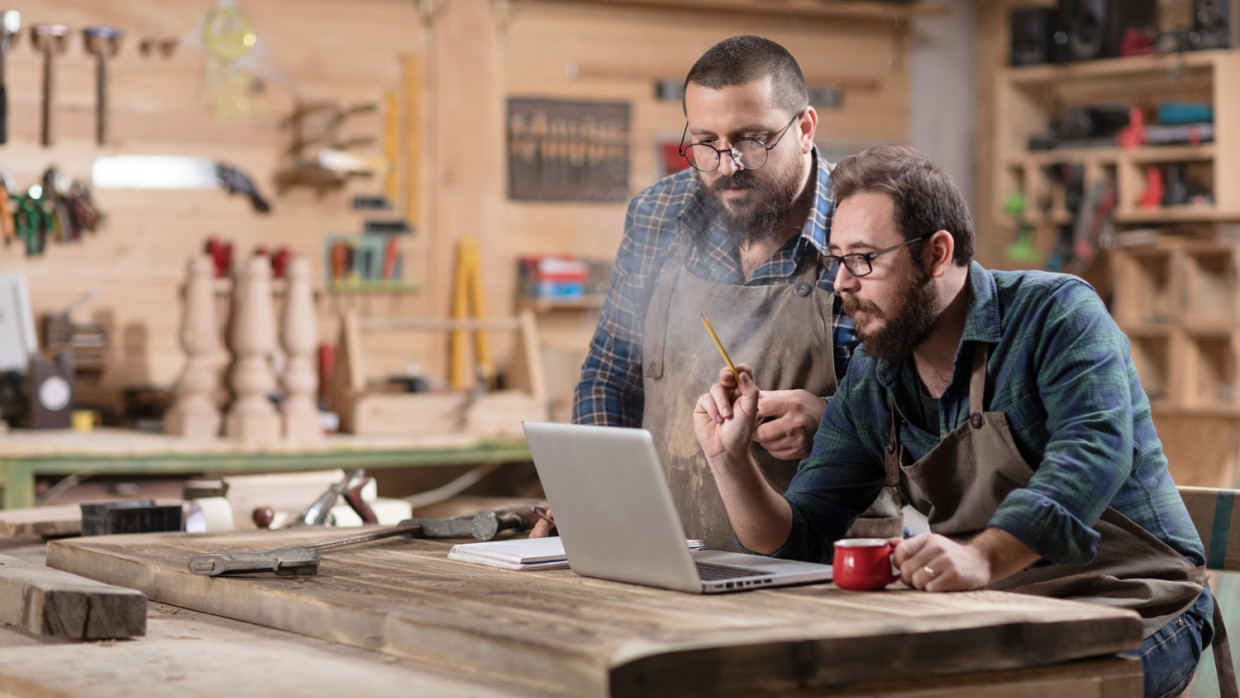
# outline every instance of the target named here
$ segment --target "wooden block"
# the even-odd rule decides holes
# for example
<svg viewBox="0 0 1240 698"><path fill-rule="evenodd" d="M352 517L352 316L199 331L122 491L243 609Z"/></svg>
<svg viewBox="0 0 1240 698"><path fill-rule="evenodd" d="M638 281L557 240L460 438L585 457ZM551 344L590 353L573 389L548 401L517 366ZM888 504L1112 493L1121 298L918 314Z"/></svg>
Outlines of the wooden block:
<svg viewBox="0 0 1240 698"><path fill-rule="evenodd" d="M429 393L371 393L358 396L355 400L349 432L361 435L405 435L447 433L460 431L469 394L464 391Z"/></svg>
<svg viewBox="0 0 1240 698"><path fill-rule="evenodd" d="M81 531L81 513L79 504L58 505L16 509L0 511L0 534L12 538L30 539L78 535Z"/></svg>
<svg viewBox="0 0 1240 698"><path fill-rule="evenodd" d="M545 421L548 417L547 411L529 392L506 390L481 395L466 411L466 424L465 429L468 433L484 438L506 437L519 439L523 437L522 420Z"/></svg>
<svg viewBox="0 0 1240 698"><path fill-rule="evenodd" d="M69 573L32 564L7 555L0 555L0 621L40 635L85 640L131 637L145 635L147 599L141 592L98 582Z"/></svg>

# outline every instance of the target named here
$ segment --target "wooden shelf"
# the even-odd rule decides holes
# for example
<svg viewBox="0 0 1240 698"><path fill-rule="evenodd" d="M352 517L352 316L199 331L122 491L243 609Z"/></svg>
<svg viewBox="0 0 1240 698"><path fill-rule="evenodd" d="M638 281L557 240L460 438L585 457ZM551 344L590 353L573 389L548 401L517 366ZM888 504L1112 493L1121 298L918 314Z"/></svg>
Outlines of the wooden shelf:
<svg viewBox="0 0 1240 698"><path fill-rule="evenodd" d="M336 294L393 294L416 293L423 290L423 284L416 282L392 281L339 281L328 284L326 291Z"/></svg>
<svg viewBox="0 0 1240 698"><path fill-rule="evenodd" d="M1174 223L1207 222L1234 220L1240 217L1235 213L1220 211L1212 206L1202 205L1184 205L1186 206L1120 209L1116 211L1115 220L1119 223Z"/></svg>
<svg viewBox="0 0 1240 698"><path fill-rule="evenodd" d="M539 298L521 297L519 303L521 309L529 309L536 313L542 313L560 310L573 311L596 310L601 308L606 298L605 294L592 294L581 298L569 299Z"/></svg>
<svg viewBox="0 0 1240 698"><path fill-rule="evenodd" d="M693 10L712 14L722 12L757 14L765 16L779 15L891 22L896 21L907 21L916 17L937 16L950 12L950 6L943 4L918 4L902 5L874 0L855 0L844 2L825 2L819 0L554 0L560 4L595 5L674 10ZM533 0L544 2L549 0Z"/></svg>
<svg viewBox="0 0 1240 698"><path fill-rule="evenodd" d="M1217 51L1200 51L1154 56L1136 56L1069 63L1012 67L1001 71L1001 75L1015 85L1037 85L1062 81L1097 80L1154 75L1169 75L1173 77L1187 70L1211 69L1218 57L1228 55L1230 51L1221 50Z"/></svg>
<svg viewBox="0 0 1240 698"><path fill-rule="evenodd" d="M1102 165L1116 165L1125 160L1135 164L1144 164L1207 161L1214 159L1217 150L1212 142L1199 145L1146 146L1133 148L1109 147L1069 148L1041 151L1032 151L1016 155L1007 161L1007 166L1011 168L1020 168L1028 165L1044 167L1068 163L1089 162L1096 162Z"/></svg>

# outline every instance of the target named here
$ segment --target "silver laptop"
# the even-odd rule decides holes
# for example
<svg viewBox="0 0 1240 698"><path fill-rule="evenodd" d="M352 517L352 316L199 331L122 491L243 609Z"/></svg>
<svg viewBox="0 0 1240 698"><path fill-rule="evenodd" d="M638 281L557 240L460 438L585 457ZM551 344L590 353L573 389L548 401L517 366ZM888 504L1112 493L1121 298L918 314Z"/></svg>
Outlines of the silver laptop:
<svg viewBox="0 0 1240 698"><path fill-rule="evenodd" d="M582 575L694 593L719 593L766 587L832 581L832 568L828 565L778 559L733 552L689 549L649 430L550 423L524 422L524 429L535 466L553 512L571 569Z"/></svg>

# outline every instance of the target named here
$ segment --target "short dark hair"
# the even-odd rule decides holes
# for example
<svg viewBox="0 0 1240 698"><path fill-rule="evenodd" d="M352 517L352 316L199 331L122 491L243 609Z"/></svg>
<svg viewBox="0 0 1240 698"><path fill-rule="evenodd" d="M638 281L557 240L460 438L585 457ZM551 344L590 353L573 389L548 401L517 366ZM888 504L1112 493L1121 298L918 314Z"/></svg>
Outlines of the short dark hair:
<svg viewBox="0 0 1240 698"><path fill-rule="evenodd" d="M973 219L963 195L953 178L911 147L902 145L879 144L844 159L831 172L829 178L830 190L837 204L858 193L886 193L893 201L895 219L907 241L941 230L951 232L955 245L953 259L958 266L967 266L974 256L975 234ZM917 255L920 250L910 250L911 254Z"/></svg>
<svg viewBox="0 0 1240 698"><path fill-rule="evenodd" d="M808 96L803 75L798 63L784 47L768 39L751 35L737 35L715 44L702 55L689 71L684 86L686 91L690 83L713 89L745 84L767 77L772 79L775 106L786 111L789 116L801 113L808 105Z"/></svg>

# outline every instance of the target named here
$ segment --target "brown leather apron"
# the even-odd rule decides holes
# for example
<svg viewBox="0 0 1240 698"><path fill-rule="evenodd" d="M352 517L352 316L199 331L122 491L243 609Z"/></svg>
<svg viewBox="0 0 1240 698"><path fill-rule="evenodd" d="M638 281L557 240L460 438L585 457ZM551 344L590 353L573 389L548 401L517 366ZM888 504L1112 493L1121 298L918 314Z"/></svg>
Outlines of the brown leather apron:
<svg viewBox="0 0 1240 698"><path fill-rule="evenodd" d="M819 264L817 254L805 254L790 284L762 286L744 286L703 281L686 268L689 235L683 236L668 253L671 258L652 295L644 326L643 363L645 399L642 425L653 433L687 536L704 540L711 549L738 550L718 490L693 433L693 411L698 397L717 381L722 361L699 317L705 313L733 361L753 365L757 384L767 390L803 389L820 396L834 395L837 385L834 364L832 307L835 293L817 287ZM754 455L771 485L783 493L795 473L798 462L777 459L755 444ZM867 514L899 517L898 495L891 487L880 500L881 514ZM901 518L884 520L888 534L897 536L903 530Z"/></svg>
<svg viewBox="0 0 1240 698"><path fill-rule="evenodd" d="M995 511L1010 491L1026 486L1035 472L1018 452L1004 413L983 411L989 345L975 344L969 391L969 420L952 432L920 460L907 465L899 438L898 419L893 408L890 440L886 453L887 485L897 482L906 502L928 517L931 531L963 542L984 530ZM1141 615L1146 638L1183 613L1195 602L1207 577L1206 568L1192 565L1184 556L1109 506L1093 528L1100 534L1095 560L1082 566L1054 563L1031 567L997 583L990 588L1054 597L1074 599L1135 610ZM1219 658L1220 646L1227 665L1231 663L1221 616L1215 604L1215 653L1221 674L1224 662Z"/></svg>

